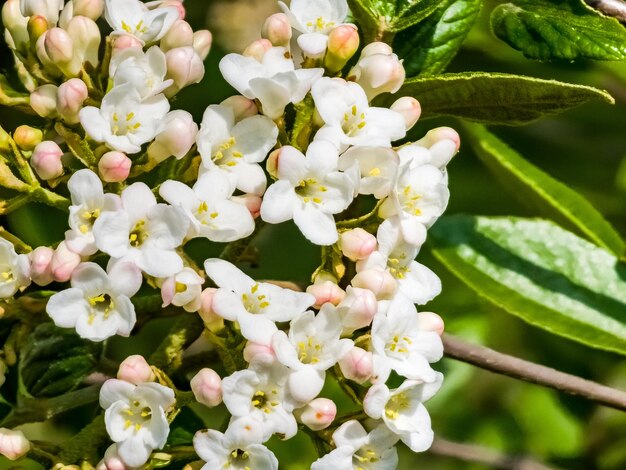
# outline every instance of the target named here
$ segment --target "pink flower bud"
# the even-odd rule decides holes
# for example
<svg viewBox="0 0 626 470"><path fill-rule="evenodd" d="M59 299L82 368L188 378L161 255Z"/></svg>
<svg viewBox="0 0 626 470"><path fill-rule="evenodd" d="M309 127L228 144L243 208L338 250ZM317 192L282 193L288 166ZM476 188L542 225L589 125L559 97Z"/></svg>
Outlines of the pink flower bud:
<svg viewBox="0 0 626 470"><path fill-rule="evenodd" d="M393 53L392 47L387 44L383 42L374 42L370 43L363 48L361 52L360 59L373 55L378 54L389 55Z"/></svg>
<svg viewBox="0 0 626 470"><path fill-rule="evenodd" d="M103 181L111 183L122 182L126 180L130 173L132 162L124 153L113 151L103 154L98 164L98 173Z"/></svg>
<svg viewBox="0 0 626 470"><path fill-rule="evenodd" d="M260 39L253 42L244 50L243 55L248 57L252 57L261 62L266 52L270 50L273 46L269 40L265 39Z"/></svg>
<svg viewBox="0 0 626 470"><path fill-rule="evenodd" d="M74 16L68 23L66 30L73 42L74 46L74 57L69 69L74 69L80 71L84 63L89 63L94 67L99 64L99 49L102 38L100 31L95 21L87 17L81 16Z"/></svg>
<svg viewBox="0 0 626 470"><path fill-rule="evenodd" d="M416 144L427 148L431 151L431 164L440 168L445 167L460 148L460 137L454 129L447 127L442 127L433 129L427 133L425 137L416 142Z"/></svg>
<svg viewBox="0 0 626 470"><path fill-rule="evenodd" d="M204 76L205 72L205 68L201 58L192 47L182 47L169 50L166 54L167 70L167 78L174 80L174 85L167 91L173 90L174 93L188 85L200 82Z"/></svg>
<svg viewBox="0 0 626 470"><path fill-rule="evenodd" d="M173 155L178 159L183 158L189 151L195 142L198 131L198 126L189 112L181 110L176 110L167 114L162 125L160 133L156 137L154 142L158 144L153 150L159 149L158 155L153 156L158 160L162 160L164 155L168 157ZM152 158L150 150L148 152Z"/></svg>
<svg viewBox="0 0 626 470"><path fill-rule="evenodd" d="M380 94L388 92L391 93L398 91L404 82L406 75L402 62L395 54L373 54L361 58L354 68L349 72L349 78L357 82L364 90L367 96L370 101Z"/></svg>
<svg viewBox="0 0 626 470"><path fill-rule="evenodd" d="M30 451L30 443L23 433L22 431L16 430L15 431L5 428L0 428L0 454L12 461L16 460L25 455Z"/></svg>
<svg viewBox="0 0 626 470"><path fill-rule="evenodd" d="M306 292L313 295L316 298L314 307L319 308L326 303L330 303L336 306L341 302L345 295L345 291L338 286L335 282L329 281L321 281L307 287Z"/></svg>
<svg viewBox="0 0 626 470"><path fill-rule="evenodd" d="M271 152L266 161L266 170L273 178L278 179L278 169L279 161L282 151L282 147Z"/></svg>
<svg viewBox="0 0 626 470"><path fill-rule="evenodd" d="M332 73L340 71L354 55L358 49L360 41L357 29L352 25L346 24L334 28L329 34L328 38L327 53L324 62L325 68Z"/></svg>
<svg viewBox="0 0 626 470"><path fill-rule="evenodd" d="M123 462L119 456L116 443L115 443L108 447L106 451L103 459L96 468L96 470L127 470L128 468Z"/></svg>
<svg viewBox="0 0 626 470"><path fill-rule="evenodd" d="M48 180L56 178L62 175L64 170L61 159L63 152L59 146L53 141L43 141L34 150L30 160L31 165L39 177L43 180Z"/></svg>
<svg viewBox="0 0 626 470"><path fill-rule="evenodd" d="M403 97L397 100L391 105L390 109L400 114L404 117L407 131L411 129L417 122L421 114L421 106L418 100L412 97Z"/></svg>
<svg viewBox="0 0 626 470"><path fill-rule="evenodd" d="M212 43L213 38L211 32L207 30L201 30L194 32L193 43L193 48L203 61L206 59L211 49Z"/></svg>
<svg viewBox="0 0 626 470"><path fill-rule="evenodd" d="M88 90L86 85L81 79L73 78L60 85L58 89L57 102L57 110L64 120L70 124L75 124L79 122L78 114L88 96Z"/></svg>
<svg viewBox="0 0 626 470"><path fill-rule="evenodd" d="M262 364L266 364L268 365L274 362L276 358L275 353L271 345L272 344L264 344L251 342L249 341L246 345L243 351L243 356L245 360L249 363Z"/></svg>
<svg viewBox="0 0 626 470"><path fill-rule="evenodd" d="M104 9L104 0L72 0L73 6L73 12L74 16L81 16L89 18L93 20L97 20L102 16Z"/></svg>
<svg viewBox="0 0 626 470"><path fill-rule="evenodd" d="M421 312L418 314L418 318L420 329L427 331L435 332L440 336L444 333L445 325L443 320L438 314L431 312Z"/></svg>
<svg viewBox="0 0 626 470"><path fill-rule="evenodd" d="M370 256L377 248L377 240L375 236L361 228L357 228L342 233L340 241L343 255L353 261L356 261L364 259Z"/></svg>
<svg viewBox="0 0 626 470"><path fill-rule="evenodd" d="M245 205L254 219L258 218L260 215L260 208L262 203L262 199L260 196L253 194L247 194L240 196L234 196L230 199Z"/></svg>
<svg viewBox="0 0 626 470"><path fill-rule="evenodd" d="M60 28L56 27L46 31L44 42L44 46L47 56L53 62L58 64L71 62L74 52L74 47L72 39L66 31Z"/></svg>
<svg viewBox="0 0 626 470"><path fill-rule="evenodd" d="M159 47L165 52L174 48L192 46L194 42L194 32L190 25L185 20L178 20L170 29L161 40Z"/></svg>
<svg viewBox="0 0 626 470"><path fill-rule="evenodd" d="M117 378L136 385L147 382L151 382L155 380L155 375L150 366L142 355L133 355L126 358L120 365L117 374Z"/></svg>
<svg viewBox="0 0 626 470"><path fill-rule="evenodd" d="M224 321L222 317L215 313L212 308L213 296L217 289L213 288L205 288L200 295L200 306L198 310L198 313L209 330L214 331L218 331L222 329L224 325Z"/></svg>
<svg viewBox="0 0 626 470"><path fill-rule="evenodd" d="M38 16L32 16L29 18L27 27L29 36L32 43L35 43L49 28L49 24L45 17L37 15Z"/></svg>
<svg viewBox="0 0 626 470"><path fill-rule="evenodd" d="M113 46L113 54L121 50L134 48L135 49L143 49L143 45L138 39L131 35L120 35L114 39Z"/></svg>
<svg viewBox="0 0 626 470"><path fill-rule="evenodd" d="M177 9L178 10L179 18L180 20L184 20L186 16L186 10L184 6L182 1L176 0L166 0L159 5L159 8L173 7Z"/></svg>
<svg viewBox="0 0 626 470"><path fill-rule="evenodd" d="M30 94L30 106L40 117L55 117L57 114L57 95L58 89L56 85L48 84L39 87Z"/></svg>
<svg viewBox="0 0 626 470"><path fill-rule="evenodd" d="M362 384L371 378L373 369L373 362L372 353L358 347L354 347L340 359L338 363L341 371L345 378L354 381L359 384Z"/></svg>
<svg viewBox="0 0 626 470"><path fill-rule="evenodd" d="M41 246L31 252L29 256L31 264L30 265L30 275L34 283L40 286L45 286L49 284L53 281L53 277L51 267L51 262L55 251L49 247Z"/></svg>
<svg viewBox="0 0 626 470"><path fill-rule="evenodd" d="M378 310L378 303L375 294L371 291L367 289L363 289L349 286L346 295L340 304L341 320L345 333L350 333L358 329L369 326Z"/></svg>
<svg viewBox="0 0 626 470"><path fill-rule="evenodd" d="M378 300L388 300L392 298L397 289L397 282L389 272L379 269L366 269L356 274L352 281L352 286L370 290L375 294Z"/></svg>
<svg viewBox="0 0 626 470"><path fill-rule="evenodd" d="M251 117L258 114L258 109L254 101L247 98L241 95L234 95L222 101L221 105L228 106L233 110L236 123L246 118Z"/></svg>
<svg viewBox="0 0 626 470"><path fill-rule="evenodd" d="M197 401L209 407L214 407L219 405L222 401L222 380L216 372L208 368L203 368L190 381L191 388Z"/></svg>
<svg viewBox="0 0 626 470"><path fill-rule="evenodd" d="M335 418L337 413L337 409L335 404L332 400L325 398L316 398L307 405L305 406L300 415L300 421L311 430L318 431L326 428L331 425Z"/></svg>
<svg viewBox="0 0 626 470"><path fill-rule="evenodd" d="M51 263L51 270L55 281L60 282L66 282L70 280L73 272L81 262L81 257L69 249L65 241L64 241L59 244L54 253Z"/></svg>
<svg viewBox="0 0 626 470"><path fill-rule="evenodd" d="M13 138L18 147L26 151L31 151L42 142L43 136L43 132L39 129L34 128L26 125L21 125L14 131Z"/></svg>
<svg viewBox="0 0 626 470"><path fill-rule="evenodd" d="M270 41L273 46L281 46L288 47L292 36L292 29L288 17L283 13L276 13L267 18L262 28L262 37Z"/></svg>

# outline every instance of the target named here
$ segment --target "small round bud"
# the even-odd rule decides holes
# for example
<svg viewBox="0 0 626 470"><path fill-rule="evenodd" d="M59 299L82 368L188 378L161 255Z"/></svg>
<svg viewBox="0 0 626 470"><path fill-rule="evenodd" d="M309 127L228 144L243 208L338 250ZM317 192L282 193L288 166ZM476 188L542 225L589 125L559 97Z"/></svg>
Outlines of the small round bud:
<svg viewBox="0 0 626 470"><path fill-rule="evenodd" d="M34 43L49 29L49 25L47 20L42 16L37 15L29 18L27 27L29 36L32 43Z"/></svg>
<svg viewBox="0 0 626 470"><path fill-rule="evenodd" d="M66 30L74 45L74 57L68 68L72 74L75 71L80 71L84 63L88 62L95 67L99 64L99 49L102 38L101 33L95 21L87 17L81 16L74 16L68 23Z"/></svg>
<svg viewBox="0 0 626 470"><path fill-rule="evenodd" d="M62 241L57 247L54 253L51 263L51 270L55 281L60 282L66 282L70 280L73 272L81 263L81 257L69 249L65 241Z"/></svg>
<svg viewBox="0 0 626 470"><path fill-rule="evenodd" d="M186 10L184 6L182 1L176 0L166 0L159 5L159 8L173 7L177 9L178 10L179 18L180 20L184 20L186 16Z"/></svg>
<svg viewBox="0 0 626 470"><path fill-rule="evenodd" d="M260 215L260 210L262 202L262 198L260 196L253 194L245 194L240 196L232 196L231 200L238 202L246 206L253 218L257 219Z"/></svg>
<svg viewBox="0 0 626 470"><path fill-rule="evenodd" d="M253 42L244 50L243 55L247 57L251 57L256 59L257 61L261 62L266 52L270 50L273 46L269 40L265 39L260 39Z"/></svg>
<svg viewBox="0 0 626 470"><path fill-rule="evenodd" d="M343 300L345 293L335 282L329 281L321 281L307 287L306 292L314 296L315 298L314 308L319 308L326 303L330 303L336 306Z"/></svg>
<svg viewBox="0 0 626 470"><path fill-rule="evenodd" d="M317 61L323 58L326 53L328 40L327 36L320 34L304 34L299 36L296 41L301 50L304 57L311 60Z"/></svg>
<svg viewBox="0 0 626 470"><path fill-rule="evenodd" d="M258 109L254 101L247 98L241 95L234 95L222 101L221 105L230 107L233 111L236 123L246 118L251 117L258 114Z"/></svg>
<svg viewBox="0 0 626 470"><path fill-rule="evenodd" d="M377 240L375 236L361 228L357 228L342 233L340 239L342 254L352 261L356 261L364 259L370 256L377 248Z"/></svg>
<svg viewBox="0 0 626 470"><path fill-rule="evenodd" d="M155 380L155 375L150 366L142 355L133 355L126 358L120 365L117 374L117 378L136 385L147 382L151 382Z"/></svg>
<svg viewBox="0 0 626 470"><path fill-rule="evenodd" d="M31 151L38 145L42 142L43 138L43 132L39 129L34 128L26 125L22 125L17 128L14 133L13 138L18 147L23 150L27 151Z"/></svg>
<svg viewBox="0 0 626 470"><path fill-rule="evenodd" d="M21 430L12 430L5 428L0 428L0 454L12 461L16 460L27 454L31 448L30 443Z"/></svg>
<svg viewBox="0 0 626 470"><path fill-rule="evenodd" d="M193 33L193 48L203 61L206 59L211 49L212 43L213 38L211 32L207 30L200 30Z"/></svg>
<svg viewBox="0 0 626 470"><path fill-rule="evenodd" d="M57 111L68 124L75 124L79 122L79 113L83 106L84 101L88 98L88 89L86 85L81 79L74 78L65 82L58 87L57 102Z"/></svg>
<svg viewBox="0 0 626 470"><path fill-rule="evenodd" d="M161 40L159 47L165 52L174 48L192 46L194 42L194 33L189 23L183 20L178 20L170 29Z"/></svg>
<svg viewBox="0 0 626 470"><path fill-rule="evenodd" d="M105 453L103 460L97 465L96 470L127 470L128 468L124 463L119 456L116 443L115 443L108 447Z"/></svg>
<svg viewBox="0 0 626 470"><path fill-rule="evenodd" d="M430 149L431 156L431 164L440 168L445 167L460 148L460 136L454 129L447 127L441 127L430 130L425 137L416 142L416 144Z"/></svg>
<svg viewBox="0 0 626 470"><path fill-rule="evenodd" d="M7 37L7 42L12 49L22 51L26 49L30 41L27 27L29 19L22 14L20 8L20 0L7 0L2 7L2 23L8 33Z"/></svg>
<svg viewBox="0 0 626 470"><path fill-rule="evenodd" d="M288 17L283 13L276 13L267 18L262 28L262 37L270 41L273 46L281 46L288 47L292 36L292 29Z"/></svg>
<svg viewBox="0 0 626 470"><path fill-rule="evenodd" d="M61 158L64 152L61 149L54 141L43 141L34 150L30 160L31 166L42 180L48 180L56 178L63 174L63 166Z"/></svg>
<svg viewBox="0 0 626 470"><path fill-rule="evenodd" d="M95 21L101 17L103 13L104 9L104 0L72 0L73 6L73 12L74 16L81 16L89 18Z"/></svg>
<svg viewBox="0 0 626 470"><path fill-rule="evenodd" d="M391 299L397 290L397 282L390 273L384 270L376 269L366 269L360 272L352 279L352 286L367 289L373 292L378 300L387 300Z"/></svg>
<svg viewBox="0 0 626 470"><path fill-rule="evenodd" d="M424 331L428 331L435 332L440 336L444 333L445 325L443 320L438 314L431 312L420 312L418 315L418 320L420 329Z"/></svg>
<svg viewBox="0 0 626 470"><path fill-rule="evenodd" d="M393 53L392 47L387 44L383 42L374 42L367 45L362 49L361 53L360 58L364 58L373 55L378 54L389 55Z"/></svg>
<svg viewBox="0 0 626 470"><path fill-rule="evenodd" d="M188 85L200 82L204 76L205 72L205 68L201 58L192 47L182 47L169 50L166 54L167 70L167 78L174 80L174 85L168 91L172 90L176 92Z"/></svg>
<svg viewBox="0 0 626 470"><path fill-rule="evenodd" d="M113 46L113 54L121 50L134 48L135 49L143 49L143 44L138 39L131 35L120 35L114 39Z"/></svg>
<svg viewBox="0 0 626 470"><path fill-rule="evenodd" d="M372 353L358 347L354 347L340 359L338 363L341 371L344 377L361 385L371 378L373 369L373 358Z"/></svg>
<svg viewBox="0 0 626 470"><path fill-rule="evenodd" d="M36 248L29 254L30 262L30 275L33 282L40 286L45 286L49 284L54 280L53 277L51 267L51 262L55 251L49 247L41 246Z"/></svg>
<svg viewBox="0 0 626 470"><path fill-rule="evenodd" d="M127 179L130 173L132 162L130 158L123 153L115 151L110 151L112 152L105 153L98 162L98 173L103 181L111 183L123 182Z"/></svg>
<svg viewBox="0 0 626 470"><path fill-rule="evenodd" d="M357 64L352 69L349 74L349 78L355 81L362 87L370 101L381 93L394 93L398 91L403 84L406 76L405 70L400 59L394 54L373 54L361 58Z"/></svg>
<svg viewBox="0 0 626 470"><path fill-rule="evenodd" d="M51 84L47 84L39 87L30 94L30 106L40 117L55 117L57 114L57 99L58 87Z"/></svg>
<svg viewBox="0 0 626 470"><path fill-rule="evenodd" d="M340 305L341 322L344 327L344 333L351 333L355 330L369 326L378 310L378 303L375 294L371 291L367 289L363 289L349 286L347 289L346 295Z"/></svg>
<svg viewBox="0 0 626 470"><path fill-rule="evenodd" d="M278 179L278 169L279 161L282 151L282 147L271 152L267 159L266 164L266 170L273 178Z"/></svg>
<svg viewBox="0 0 626 470"><path fill-rule="evenodd" d="M335 418L337 413L337 409L335 404L332 400L325 398L316 398L306 405L300 413L300 421L311 430L315 431L319 431L326 428L331 425Z"/></svg>
<svg viewBox="0 0 626 470"><path fill-rule="evenodd" d="M400 114L404 117L407 131L411 129L417 122L421 114L421 106L418 100L412 97L402 97L397 100L391 105L390 109Z"/></svg>
<svg viewBox="0 0 626 470"><path fill-rule="evenodd" d="M222 380L216 372L208 368L204 368L197 373L190 381L191 388L197 401L209 407L214 407L219 405L222 401Z"/></svg>
<svg viewBox="0 0 626 470"><path fill-rule="evenodd" d="M358 31L353 25L346 24L334 28L329 34L328 38L327 53L324 60L324 65L327 70L333 73L340 71L354 55L358 49L360 42Z"/></svg>
<svg viewBox="0 0 626 470"><path fill-rule="evenodd" d="M44 46L47 56L53 63L67 63L72 60L74 52L74 47L72 39L66 31L60 28L56 27L46 31L44 42Z"/></svg>
<svg viewBox="0 0 626 470"><path fill-rule="evenodd" d="M257 343L249 341L246 345L243 351L243 356L245 360L249 363L262 364L268 365L274 362L276 358L275 353L271 345L272 344L265 344Z"/></svg>
<svg viewBox="0 0 626 470"><path fill-rule="evenodd" d="M170 156L174 156L177 160L183 158L189 151L195 142L198 131L198 126L194 121L192 115L186 111L180 110L176 110L167 114L162 125L162 129L155 139L156 146L152 151L160 150L159 154L153 157L160 161ZM150 148L148 154L152 157Z"/></svg>
<svg viewBox="0 0 626 470"><path fill-rule="evenodd" d="M224 325L224 321L222 317L215 313L212 308L213 296L217 289L213 288L205 288L200 295L200 305L198 309L198 313L208 329L212 331L218 331L222 329Z"/></svg>

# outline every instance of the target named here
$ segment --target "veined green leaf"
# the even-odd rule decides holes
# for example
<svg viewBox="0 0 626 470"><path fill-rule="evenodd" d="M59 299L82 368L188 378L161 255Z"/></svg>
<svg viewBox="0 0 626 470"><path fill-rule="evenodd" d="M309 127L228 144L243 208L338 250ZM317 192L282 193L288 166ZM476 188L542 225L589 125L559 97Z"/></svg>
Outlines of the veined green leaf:
<svg viewBox="0 0 626 470"><path fill-rule="evenodd" d="M430 77L408 79L396 95L383 95L376 103L390 106L399 96L412 96L419 100L422 108L422 117L452 116L485 123L515 125L521 125L551 114L555 114L593 100L599 100L614 105L614 100L607 92L592 87L530 77L497 73L472 72L470 73L446 74Z"/></svg>
<svg viewBox="0 0 626 470"><path fill-rule="evenodd" d="M626 58L626 29L616 19L603 16L572 0L543 1L539 0L525 0L512 3L506 3L495 8L491 16L491 27L496 36L515 49L520 51L528 58L542 60L563 59L568 60L583 59L608 60L621 60Z"/></svg>
<svg viewBox="0 0 626 470"><path fill-rule="evenodd" d="M584 197L529 162L481 125L467 123L466 127L470 132L470 144L483 163L496 175L503 185L524 203L531 206L541 215L552 219L569 229L573 229L598 245L611 251L618 257L624 254L626 247L620 235Z"/></svg>
<svg viewBox="0 0 626 470"><path fill-rule="evenodd" d="M484 0L446 0L441 2L436 11L422 22L399 33L394 39L394 50L404 61L404 66L408 76L431 76L442 72L456 55L478 16Z"/></svg>
<svg viewBox="0 0 626 470"><path fill-rule="evenodd" d="M348 2L351 10L361 25L367 31L374 31L381 35L386 32L395 33L406 29L427 17L436 10L440 2L436 0L349 0Z"/></svg>
<svg viewBox="0 0 626 470"><path fill-rule="evenodd" d="M433 253L445 266L479 294L502 309L535 326L594 348L626 354L626 267L611 254L548 221L513 218L497 218L466 216L443 217L429 232L434 244Z"/></svg>

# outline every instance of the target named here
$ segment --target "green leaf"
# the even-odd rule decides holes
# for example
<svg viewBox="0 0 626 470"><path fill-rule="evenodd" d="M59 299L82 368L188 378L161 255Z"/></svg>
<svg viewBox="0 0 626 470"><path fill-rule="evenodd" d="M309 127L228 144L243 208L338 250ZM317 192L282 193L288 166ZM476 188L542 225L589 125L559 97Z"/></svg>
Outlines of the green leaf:
<svg viewBox="0 0 626 470"><path fill-rule="evenodd" d="M188 407L184 407L171 424L166 446L171 447L185 445L192 445L193 437L198 430L206 427L204 423L193 410Z"/></svg>
<svg viewBox="0 0 626 470"><path fill-rule="evenodd" d="M600 15L577 2L570 0L550 1L532 0L500 5L493 10L491 17L491 27L496 36L531 59L544 60L562 59L567 60L583 59L610 60L614 61L626 58L626 29L616 19Z"/></svg>
<svg viewBox="0 0 626 470"><path fill-rule="evenodd" d="M374 31L381 36L386 32L395 33L404 30L421 21L435 11L440 2L437 0L348 0L350 8L362 27L367 31Z"/></svg>
<svg viewBox="0 0 626 470"><path fill-rule="evenodd" d="M607 92L592 87L530 77L497 73L473 72L471 73L445 74L433 77L408 79L396 95L386 95L377 100L377 104L390 105L400 96L412 96L419 100L422 108L422 118L430 118L440 116L453 116L484 123L514 125L525 124L545 116L558 113L575 107L588 101L599 100L614 105L614 100Z"/></svg>
<svg viewBox="0 0 626 470"><path fill-rule="evenodd" d="M395 52L404 60L404 66L408 76L429 76L442 73L458 52L467 35L478 17L484 0L446 0L441 2L436 11L421 23L399 33L394 39L393 47Z"/></svg>
<svg viewBox="0 0 626 470"><path fill-rule="evenodd" d="M626 354L626 268L613 255L548 221L513 218L497 218L466 216L443 217L429 232L434 244L433 253L448 269L479 294L500 308L535 326L594 348Z"/></svg>
<svg viewBox="0 0 626 470"><path fill-rule="evenodd" d="M0 105L12 106L21 105L28 106L30 101L30 95L27 93L19 91L13 88L6 76L0 73Z"/></svg>
<svg viewBox="0 0 626 470"><path fill-rule="evenodd" d="M83 138L68 127L59 122L55 126L55 131L64 139L74 156L86 167L92 169L97 165L98 160L90 146L87 138Z"/></svg>
<svg viewBox="0 0 626 470"><path fill-rule="evenodd" d="M480 159L498 178L505 188L511 192L525 204L538 211L538 214L552 219L565 227L576 231L598 245L612 252L619 257L625 253L626 247L620 235L584 197L529 162L480 124L466 124L467 129L471 132L469 142Z"/></svg>

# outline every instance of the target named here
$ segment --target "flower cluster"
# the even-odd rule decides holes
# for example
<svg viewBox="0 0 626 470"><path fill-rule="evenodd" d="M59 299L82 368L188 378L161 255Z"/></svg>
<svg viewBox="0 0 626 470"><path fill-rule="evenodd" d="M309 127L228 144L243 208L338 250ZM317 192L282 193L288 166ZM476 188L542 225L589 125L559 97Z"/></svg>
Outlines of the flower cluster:
<svg viewBox="0 0 626 470"><path fill-rule="evenodd" d="M14 244L0 237L0 298L7 299L30 286L70 282L47 301L46 312L58 327L73 328L80 337L100 343L115 335L130 336L138 325L134 299L141 289L159 289L163 306L199 314L207 327L199 341L220 352L221 363L208 365L187 378L195 400L211 408L223 404L231 418L226 430L197 431L192 443L205 468L278 469L277 459L265 444L274 434L288 440L305 427L327 452L310 468L394 468L398 459L395 445L400 440L416 453L428 449L434 437L424 402L437 393L443 377L430 366L441 358L443 322L437 314L416 310L439 294L442 286L435 273L415 260L429 228L445 210L449 196L446 166L459 148L459 136L451 128L437 128L418 141L395 147L419 119L420 107L416 99L402 96L388 109L371 104L378 95L397 92L406 79L402 63L387 44L376 42L360 48L357 26L349 24L346 0L293 0L265 22L261 36L241 54L228 54L219 62L222 75L239 94L206 108L200 127L185 110L170 111L170 99L184 87L201 81L212 38L208 31L191 31L181 2L170 0L143 3L138 0L8 0L2 9L7 41L33 83L29 104L38 115L56 123L42 133L25 137L20 147L41 184L51 189L66 186L70 197L67 233L57 247L38 247L29 254L17 254ZM165 448L171 422L183 405L183 394L162 371L150 366L142 356L132 356L121 364L117 378L104 381L100 394L108 434L112 442L98 469L137 468L149 463L153 451ZM265 223L276 224L291 220L322 253L321 263L304 291L250 278L236 265L240 257L208 258L199 268L183 249L194 238L240 246ZM329 398L320 397L328 380L336 380L364 411L346 417ZM104 41L96 22L102 16L111 30Z"/></svg>

